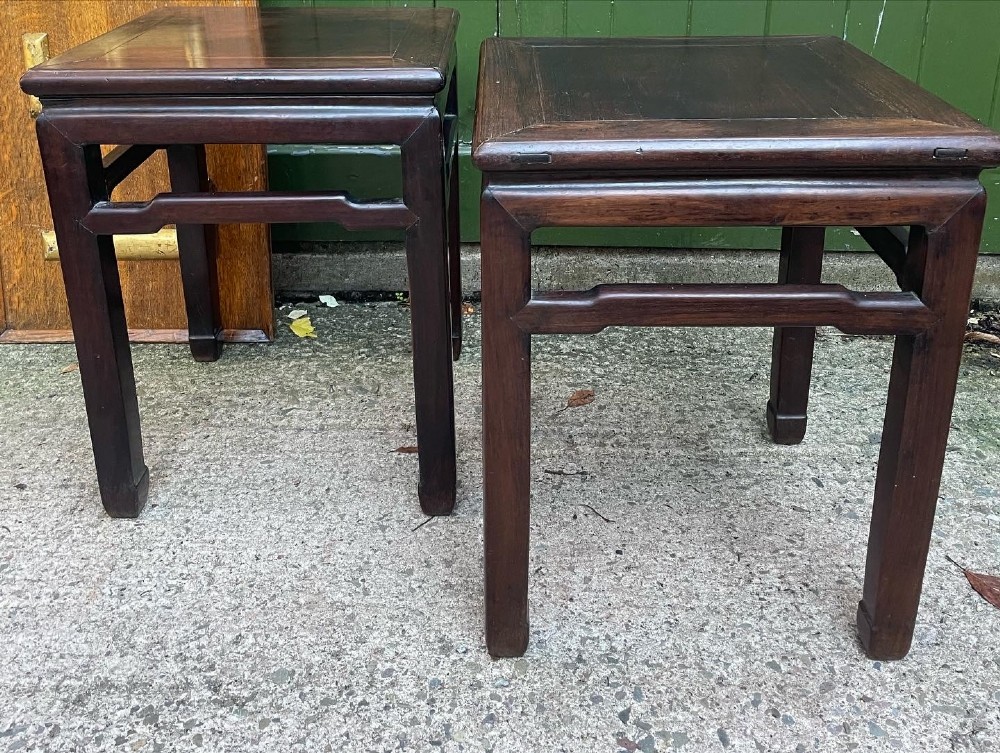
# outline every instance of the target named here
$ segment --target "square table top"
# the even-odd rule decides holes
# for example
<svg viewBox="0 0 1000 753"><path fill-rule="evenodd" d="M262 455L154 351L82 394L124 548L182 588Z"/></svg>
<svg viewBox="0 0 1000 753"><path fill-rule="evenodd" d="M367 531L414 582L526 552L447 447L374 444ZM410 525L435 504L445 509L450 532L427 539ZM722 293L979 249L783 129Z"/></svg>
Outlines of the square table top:
<svg viewBox="0 0 1000 753"><path fill-rule="evenodd" d="M831 37L695 37L687 38L579 39L486 39L482 50L473 150L473 162L483 170L707 170L813 170L824 167L861 169L890 167L975 168L1000 164L1000 136L971 118L840 39Z"/></svg>
<svg viewBox="0 0 1000 753"><path fill-rule="evenodd" d="M414 8L332 8L172 7L158 9L55 57L25 73L20 84L24 90L39 97L151 95L394 95L433 94L443 89L452 59L458 13L450 9Z"/></svg>

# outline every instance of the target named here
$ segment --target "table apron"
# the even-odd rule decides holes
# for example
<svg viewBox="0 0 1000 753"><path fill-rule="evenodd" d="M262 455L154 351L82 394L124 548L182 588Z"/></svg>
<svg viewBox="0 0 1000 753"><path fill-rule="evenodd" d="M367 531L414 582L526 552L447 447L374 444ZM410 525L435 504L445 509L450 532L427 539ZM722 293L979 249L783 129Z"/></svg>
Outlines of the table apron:
<svg viewBox="0 0 1000 753"><path fill-rule="evenodd" d="M977 179L807 179L749 178L611 182L593 181L556 182L540 184L491 183L487 175L483 196L491 196L527 232L542 227L567 226L596 227L633 226L882 226L921 225L931 230L941 225L984 190Z"/></svg>
<svg viewBox="0 0 1000 753"><path fill-rule="evenodd" d="M935 325L940 318L912 292L892 292L858 293L836 284L795 285L779 284L633 284L599 285L588 291L552 291L535 293L512 319L522 331L532 334L594 334L610 326L742 326L797 327L833 326L848 334L918 334Z"/></svg>
<svg viewBox="0 0 1000 753"><path fill-rule="evenodd" d="M79 145L92 144L286 144L403 145L428 117L442 117L441 111L433 105L407 107L343 106L314 106L287 104L282 107L262 105L225 105L144 107L140 108L105 104L99 107L54 107L43 111L38 121L51 125L72 142Z"/></svg>

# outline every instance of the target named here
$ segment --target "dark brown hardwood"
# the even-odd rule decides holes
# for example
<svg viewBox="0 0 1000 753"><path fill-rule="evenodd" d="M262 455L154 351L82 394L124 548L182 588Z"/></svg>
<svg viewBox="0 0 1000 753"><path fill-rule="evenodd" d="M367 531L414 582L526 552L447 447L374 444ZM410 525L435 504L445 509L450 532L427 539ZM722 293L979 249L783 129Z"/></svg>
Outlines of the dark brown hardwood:
<svg viewBox="0 0 1000 753"><path fill-rule="evenodd" d="M150 232L175 223L192 353L197 360L217 360L225 340L215 268L216 224L335 221L350 229L405 228L410 283L420 502L427 514L448 514L454 506L456 482L452 366L461 342L454 315L461 310L457 229L455 47L456 12L435 9L175 8L160 9L55 58L24 75L21 88L41 98L44 108L36 123L75 336L102 500L112 517L137 517L147 496L148 476L143 456L133 371L112 235ZM204 144L337 143L399 145L403 156L402 197L361 202L341 193L216 192L207 171ZM112 202L110 191L157 150L166 150L172 191L137 203ZM121 144L102 159L101 144Z"/></svg>
<svg viewBox="0 0 1000 753"><path fill-rule="evenodd" d="M487 39L482 48L481 68L499 75L480 78L474 139L477 164L488 170L529 170L544 166L546 170L731 170L733 160L738 158L741 172L778 168L805 170L834 167L989 166L1000 160L1000 148L992 131L836 37L692 37L655 39Z"/></svg>
<svg viewBox="0 0 1000 753"><path fill-rule="evenodd" d="M776 327L773 338L770 386L770 398L767 404L767 427L772 438L779 444L795 444L801 442L806 432L808 396L816 327ZM778 281L784 287L797 284L818 284L821 280L825 229L813 227L785 227L782 231ZM860 312L860 320L870 322L873 309ZM916 300L930 317L927 326L933 323L933 314ZM835 325L845 331L849 331L843 320ZM817 323L814 315L807 311L806 315ZM910 311L909 316L915 315L917 311Z"/></svg>
<svg viewBox="0 0 1000 753"><path fill-rule="evenodd" d="M171 95L349 95L435 95L443 90L452 65L457 13L449 9L351 8L166 7L154 11L79 46L31 70L31 91L41 98L58 96Z"/></svg>
<svg viewBox="0 0 1000 753"><path fill-rule="evenodd" d="M815 326L832 325L848 332L896 334L858 629L861 644L871 657L889 659L906 655L912 636L937 497L985 203L979 171L1000 164L1000 136L836 38L755 39L487 39L482 49L473 159L484 172L482 201L485 590L487 647L493 656L519 656L528 646L528 559L530 476L530 336L534 333L587 333L612 325L775 326L767 423L776 443L796 443L804 438ZM776 225L784 227L777 283L761 285L602 284L589 291L531 291L531 231L545 226L650 226ZM895 272L902 290L888 293L860 292L821 282L824 228L837 225L857 228Z"/></svg>

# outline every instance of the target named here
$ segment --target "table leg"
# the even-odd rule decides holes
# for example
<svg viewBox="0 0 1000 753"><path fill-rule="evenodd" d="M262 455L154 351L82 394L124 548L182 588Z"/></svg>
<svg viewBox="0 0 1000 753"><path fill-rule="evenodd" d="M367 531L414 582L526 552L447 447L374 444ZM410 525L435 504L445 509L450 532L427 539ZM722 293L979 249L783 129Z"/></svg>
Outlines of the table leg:
<svg viewBox="0 0 1000 753"><path fill-rule="evenodd" d="M144 504L148 488L148 474L143 457L136 391L117 262L111 236L93 236L80 222L96 202L107 199L100 148L96 145L80 146L69 141L42 115L36 125L69 307L102 500L106 511L113 517L137 517Z"/></svg>
<svg viewBox="0 0 1000 753"><path fill-rule="evenodd" d="M487 192L481 203L482 292L483 424L484 476L485 590L486 639L489 653L496 658L523 655L528 643L528 584L530 476L530 337L513 322L512 317L530 298L530 234L519 226Z"/></svg>
<svg viewBox="0 0 1000 753"><path fill-rule="evenodd" d="M815 327L783 327L774 329L771 370L770 393L766 414L768 431L777 444L796 444L802 441L806 430L808 397L811 375L815 335ZM815 284L821 281L825 227L785 227L782 232L779 278L779 284Z"/></svg>
<svg viewBox="0 0 1000 753"><path fill-rule="evenodd" d="M423 512L432 515L449 514L455 505L456 475L451 325L448 282L449 276L444 191L444 173L441 119L435 115L426 119L401 147L403 170L403 199L419 220L406 230L406 251L409 275L419 473L418 495Z"/></svg>
<svg viewBox="0 0 1000 753"><path fill-rule="evenodd" d="M176 227L183 287L188 323L190 349L195 360L206 362L218 360L222 351L222 332L216 262L215 230L212 226L196 224L180 224ZM204 146L180 144L167 147L168 164L172 191L182 193L195 193L208 191L209 187Z"/></svg>
<svg viewBox="0 0 1000 753"><path fill-rule="evenodd" d="M458 145L456 140L453 156L451 156L452 164L449 185L448 218L449 287L451 304L451 329L453 359L458 360L462 348L463 308L460 251L460 214Z"/></svg>
<svg viewBox="0 0 1000 753"><path fill-rule="evenodd" d="M942 318L924 334L896 338L876 482L863 594L857 614L859 637L869 657L881 659L900 659L909 651L916 618L943 465L985 205L985 193L978 194L939 229L913 232L907 256L907 277L923 301Z"/></svg>

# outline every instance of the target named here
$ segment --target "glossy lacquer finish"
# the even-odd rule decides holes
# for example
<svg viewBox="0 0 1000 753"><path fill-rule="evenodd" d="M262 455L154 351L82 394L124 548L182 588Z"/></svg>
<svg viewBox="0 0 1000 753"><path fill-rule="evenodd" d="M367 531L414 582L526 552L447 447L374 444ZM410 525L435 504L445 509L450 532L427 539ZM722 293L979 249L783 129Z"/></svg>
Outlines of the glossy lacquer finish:
<svg viewBox="0 0 1000 753"><path fill-rule="evenodd" d="M349 229L398 228L405 231L410 288L421 507L430 514L447 514L454 505L456 476L451 362L461 349L457 227L457 106L454 39L458 18L454 11L429 9L169 8L156 11L53 59L23 76L22 88L41 97L44 106L37 128L78 354L102 500L107 511L118 518L138 516L147 496L148 476L143 455L134 379L112 237L116 233L151 233L168 224L176 224L192 354L200 361L214 361L222 353L214 227L220 223L337 222ZM205 166L204 143L333 143L399 145L402 156L402 197L360 202L341 192L216 193ZM111 201L111 191L134 169L158 149L167 150L172 192L136 204ZM100 144L120 145L102 159Z"/></svg>
<svg viewBox="0 0 1000 753"><path fill-rule="evenodd" d="M672 168L735 170L846 166L938 166L942 161L982 167L1000 160L1000 148L993 132L843 41L830 37L694 38L667 39L485 40L481 64L492 76L481 76L474 144L477 164L487 170Z"/></svg>
<svg viewBox="0 0 1000 753"><path fill-rule="evenodd" d="M159 9L52 59L26 74L25 87L39 96L95 94L280 94L434 94L442 90L452 62L457 13L448 9L394 9L175 7Z"/></svg>
<svg viewBox="0 0 1000 753"><path fill-rule="evenodd" d="M776 443L796 443L804 439L815 326L832 325L846 332L896 335L861 604L857 616L859 638L869 656L887 659L904 657L912 638L942 468L985 203L978 172L1000 162L1000 136L836 38L756 39L488 39L482 50L473 158L485 174L482 200L484 452L487 645L493 656L519 655L528 645L528 551L530 479L530 341L532 333L594 333L608 326L768 326L775 327L767 426ZM672 226L782 225L781 264L774 285L605 284L588 291L531 291L530 236L535 228L555 226ZM858 292L821 282L824 228L853 225L892 269L901 286L897 293Z"/></svg>

